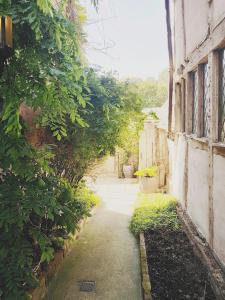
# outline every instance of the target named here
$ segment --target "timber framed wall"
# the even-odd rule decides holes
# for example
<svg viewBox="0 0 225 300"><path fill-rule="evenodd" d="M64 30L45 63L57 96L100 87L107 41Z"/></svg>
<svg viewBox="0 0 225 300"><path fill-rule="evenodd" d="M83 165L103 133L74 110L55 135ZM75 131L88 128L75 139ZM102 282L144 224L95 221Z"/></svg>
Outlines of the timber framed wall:
<svg viewBox="0 0 225 300"><path fill-rule="evenodd" d="M169 184L170 191L175 194L199 231L209 244L219 262L225 267L225 140L221 134L221 117L225 119L225 106L220 105L225 99L225 70L225 61L222 56L225 46L225 9L224 0L173 0L171 4L171 22L173 26L174 79L173 108L173 133L169 138L170 175Z"/></svg>

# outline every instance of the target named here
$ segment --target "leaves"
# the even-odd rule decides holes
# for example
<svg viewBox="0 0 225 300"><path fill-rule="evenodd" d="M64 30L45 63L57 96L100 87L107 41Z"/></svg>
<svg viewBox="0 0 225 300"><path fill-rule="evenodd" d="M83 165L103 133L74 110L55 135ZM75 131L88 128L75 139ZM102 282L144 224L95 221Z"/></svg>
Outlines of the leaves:
<svg viewBox="0 0 225 300"><path fill-rule="evenodd" d="M26 291L36 286L38 273L43 263L47 263L53 258L55 250L54 241L59 237L64 239L77 228L80 219L89 214L90 206L89 199L80 200L76 194L74 187L57 176L53 163L55 146L47 146L40 149L35 149L26 141L28 132L44 126L48 135L52 134L53 141L62 145L64 140L68 138L68 120L71 119L75 128L88 126L80 114L80 110L85 108L88 101L87 84L85 77L85 71L80 61L79 38L72 24L58 11L54 10L50 1L46 0L31 1L23 0L15 0L12 5L9 1L0 4L2 10L12 15L14 26L14 45L15 53L0 78L0 91L2 107L0 118L0 236L1 241L0 258L0 289L2 299L26 299ZM30 121L26 114L21 117L21 103L36 116Z"/></svg>
<svg viewBox="0 0 225 300"><path fill-rule="evenodd" d="M13 17L14 31L14 54L10 59L0 78L1 113L0 118L0 235L1 242L0 255L0 289L3 299L26 299L26 292L37 284L38 271L53 258L57 242L62 245L65 238L76 230L80 219L89 215L91 207L99 201L95 196L84 188L80 181L91 164L108 153L113 152L121 137L121 129L126 130L130 114L141 109L136 98L126 91L126 85L120 83L111 74L100 74L83 66L82 48L80 46L82 29L77 22L70 22L62 12L65 3L55 10L50 0L14 0L12 7L10 1L5 1L1 7ZM37 139L38 149L30 144L32 138ZM22 108L26 107L25 114Z"/></svg>
<svg viewBox="0 0 225 300"><path fill-rule="evenodd" d="M51 1L47 0L37 0L37 4L40 10L46 15L48 14L52 16L53 14L52 4Z"/></svg>

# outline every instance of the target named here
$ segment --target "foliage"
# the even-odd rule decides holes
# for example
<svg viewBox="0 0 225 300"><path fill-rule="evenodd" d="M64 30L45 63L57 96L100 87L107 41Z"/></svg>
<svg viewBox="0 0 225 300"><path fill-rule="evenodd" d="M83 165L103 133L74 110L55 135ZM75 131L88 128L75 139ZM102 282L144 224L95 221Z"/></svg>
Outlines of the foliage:
<svg viewBox="0 0 225 300"><path fill-rule="evenodd" d="M54 176L45 176L34 178L28 180L20 178L15 179L16 175L11 172L4 175L4 180L1 185L0 202L0 215L1 225L0 234L1 238L0 265L0 274L1 280L0 287L3 293L3 299L24 299L26 290L36 285L36 277L43 267L40 263L48 262L53 258L55 249L58 241L66 238L78 228L78 223L81 218L89 215L90 210L93 205L97 204L98 200L94 195L83 186L79 186L76 192L65 180L59 180Z"/></svg>
<svg viewBox="0 0 225 300"><path fill-rule="evenodd" d="M171 195L159 194L139 194L139 195L135 210L132 217L130 224L130 228L132 232L136 235L145 230L150 229L155 229L165 227L169 227L175 230L177 230L180 226L179 220L176 211L177 200Z"/></svg>
<svg viewBox="0 0 225 300"><path fill-rule="evenodd" d="M64 145L56 152L56 166L57 174L62 174L65 169L67 176L69 173L69 180L76 184L82 177L87 168L91 165L93 161L100 158L109 153L115 153L115 146L124 146L124 138L127 138L127 134L130 130L129 126L132 116L140 114L141 107L140 103L129 95L125 84L118 81L110 74L101 73L89 68L86 73L89 90L89 102L85 109L80 109L79 112L81 117L88 126L81 128L76 124L72 124L70 120L68 122L68 135L60 143ZM69 145L72 145L72 154L67 152Z"/></svg>
<svg viewBox="0 0 225 300"><path fill-rule="evenodd" d="M122 84L122 88L124 92L124 99L128 102L127 106L128 108L133 106L133 109L130 110L129 114L126 115L126 119L124 120L124 124L120 131L120 135L118 145L117 152L119 155L121 164L132 164L135 168L137 167L139 148L139 141L140 133L143 128L145 116L142 112L143 104L142 100L137 90L133 84L129 81L123 81Z"/></svg>
<svg viewBox="0 0 225 300"><path fill-rule="evenodd" d="M0 255L0 293L3 299L25 299L27 291L36 285L39 274L53 257L55 251L71 233L75 231L81 218L88 215L92 206L98 202L96 196L88 191L80 181L92 162L110 152L114 153L116 145L121 143L121 129L125 129L132 114L141 110L141 103L131 95L127 93L126 84L118 82L112 75L98 73L83 66L82 44L82 28L83 16L73 21L65 16L66 1L60 1L56 10L50 0L15 0L11 6L11 1L0 1L1 14L13 15L14 55L5 64L4 70L0 77L1 112L0 117L0 237L1 244ZM39 146L35 148L29 138L34 136L38 138ZM27 117L22 113L22 106L27 108L33 113ZM77 4L78 13L83 14L82 8Z"/></svg>
<svg viewBox="0 0 225 300"><path fill-rule="evenodd" d="M168 87L168 72L169 71L165 70L160 73L160 74L158 79L151 78L143 80L138 79L134 80L129 80L130 84L133 88L133 91L138 95L141 100L142 104L144 108L153 107L158 107L163 105L167 99Z"/></svg>
<svg viewBox="0 0 225 300"><path fill-rule="evenodd" d="M84 181L81 181L79 184L77 189L76 190L76 197L80 198L78 199L82 201L83 201L85 205L86 205L88 209L92 209L92 208L100 203L100 197L93 192L86 186Z"/></svg>
<svg viewBox="0 0 225 300"><path fill-rule="evenodd" d="M152 119L157 121L158 119L159 121L159 118L157 114L155 113L157 112L152 112L154 111L150 112L150 114L149 114Z"/></svg>
<svg viewBox="0 0 225 300"><path fill-rule="evenodd" d="M162 104L166 101L167 97L167 86L161 83L156 80L147 80L140 82L138 85L138 90L143 99L144 105L146 107L155 107L162 106Z"/></svg>
<svg viewBox="0 0 225 300"><path fill-rule="evenodd" d="M158 170L157 166L154 166L147 168L136 171L134 175L141 177L153 177L157 176L157 172Z"/></svg>

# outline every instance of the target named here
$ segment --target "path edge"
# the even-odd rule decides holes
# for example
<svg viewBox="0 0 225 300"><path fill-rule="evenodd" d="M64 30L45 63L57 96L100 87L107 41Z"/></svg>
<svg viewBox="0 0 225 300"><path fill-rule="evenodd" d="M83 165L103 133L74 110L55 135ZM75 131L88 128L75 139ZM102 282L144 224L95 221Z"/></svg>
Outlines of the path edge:
<svg viewBox="0 0 225 300"><path fill-rule="evenodd" d="M94 207L91 211L89 216L84 218L79 221L78 226L78 227L75 232L69 239L65 240L65 242L62 250L58 250L55 254L53 259L49 264L46 271L42 273L39 277L39 283L38 287L32 290L28 291L28 298L34 300L39 300L44 299L47 293L49 285L51 281L57 273L60 267L63 262L65 257L66 257L73 247L74 243L79 237L81 232L85 225L93 215L95 213L96 207Z"/></svg>
<svg viewBox="0 0 225 300"><path fill-rule="evenodd" d="M141 269L142 281L143 299L146 300L152 300L151 291L151 285L149 273L148 269L147 258L146 248L145 241L144 233L142 231L139 235L140 245L140 255Z"/></svg>

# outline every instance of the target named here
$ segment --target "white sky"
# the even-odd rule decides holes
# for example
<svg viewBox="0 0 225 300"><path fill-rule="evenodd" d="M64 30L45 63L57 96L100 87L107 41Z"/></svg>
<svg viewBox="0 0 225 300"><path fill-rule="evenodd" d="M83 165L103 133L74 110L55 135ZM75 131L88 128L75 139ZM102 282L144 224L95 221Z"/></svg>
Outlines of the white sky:
<svg viewBox="0 0 225 300"><path fill-rule="evenodd" d="M98 14L95 10L94 7L90 4L91 0L82 0L81 2L87 9L88 20L85 29L88 41L87 48L87 56L90 64L99 65L108 71L117 71L120 78L129 77L136 77L140 78L157 77L162 70L168 67L166 27L164 0L100 0Z"/></svg>

